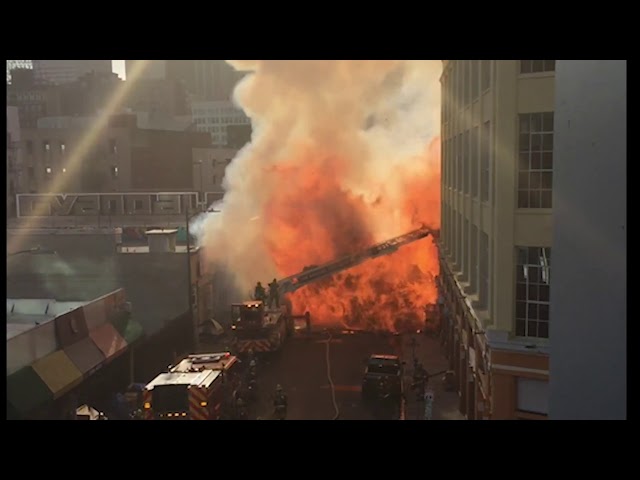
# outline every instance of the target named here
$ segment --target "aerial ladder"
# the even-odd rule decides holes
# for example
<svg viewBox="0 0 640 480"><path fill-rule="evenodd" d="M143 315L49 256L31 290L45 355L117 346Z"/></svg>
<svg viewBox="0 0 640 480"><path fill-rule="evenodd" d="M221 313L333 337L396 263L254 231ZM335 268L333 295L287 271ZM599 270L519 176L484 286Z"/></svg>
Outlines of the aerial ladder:
<svg viewBox="0 0 640 480"><path fill-rule="evenodd" d="M339 259L328 262L319 266L315 266L306 267L300 272L277 281L279 293L281 298L288 293L292 293L306 285L332 275L353 267L372 259L393 253L403 246L424 238L430 235L437 237L438 232L426 227L423 227L405 234L385 241L372 246L358 253L346 256Z"/></svg>

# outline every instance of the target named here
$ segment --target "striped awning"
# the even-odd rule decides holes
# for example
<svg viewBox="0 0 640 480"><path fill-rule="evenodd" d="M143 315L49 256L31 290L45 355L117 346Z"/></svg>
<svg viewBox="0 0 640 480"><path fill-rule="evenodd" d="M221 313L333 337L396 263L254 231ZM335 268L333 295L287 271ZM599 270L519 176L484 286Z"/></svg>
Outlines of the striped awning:
<svg viewBox="0 0 640 480"><path fill-rule="evenodd" d="M107 362L113 359L126 350L127 346L126 340L122 337L111 323L105 323L90 332L89 336L100 350L104 356Z"/></svg>
<svg viewBox="0 0 640 480"><path fill-rule="evenodd" d="M31 364L33 369L48 387L53 395L54 399L59 397L77 385L82 381L83 375L63 350L59 350Z"/></svg>
<svg viewBox="0 0 640 480"><path fill-rule="evenodd" d="M106 360L102 352L90 337L85 337L85 338L64 349L64 351L81 373L85 376L89 375Z"/></svg>

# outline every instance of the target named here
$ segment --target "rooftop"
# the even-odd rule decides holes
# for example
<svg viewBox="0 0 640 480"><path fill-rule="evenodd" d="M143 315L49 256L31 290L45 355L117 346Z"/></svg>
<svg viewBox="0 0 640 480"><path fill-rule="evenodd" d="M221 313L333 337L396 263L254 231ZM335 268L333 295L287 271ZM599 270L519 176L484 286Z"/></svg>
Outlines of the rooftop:
<svg viewBox="0 0 640 480"><path fill-rule="evenodd" d="M82 306L89 302L68 301L59 302L54 299L7 299L7 340L8 340L39 325L49 322L57 317Z"/></svg>

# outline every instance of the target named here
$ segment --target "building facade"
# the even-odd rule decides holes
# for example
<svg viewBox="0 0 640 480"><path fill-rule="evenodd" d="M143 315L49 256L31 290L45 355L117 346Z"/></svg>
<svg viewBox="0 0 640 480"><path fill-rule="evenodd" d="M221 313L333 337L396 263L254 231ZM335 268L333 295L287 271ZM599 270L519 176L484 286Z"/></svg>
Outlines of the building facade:
<svg viewBox="0 0 640 480"><path fill-rule="evenodd" d="M33 68L31 60L6 60L6 82L8 86L12 81L12 70L32 69Z"/></svg>
<svg viewBox="0 0 640 480"><path fill-rule="evenodd" d="M556 107L553 229L554 281L551 287L551 347L550 418L568 420L624 420L627 416L627 189L627 151L626 60L558 60L556 79Z"/></svg>
<svg viewBox="0 0 640 480"><path fill-rule="evenodd" d="M21 151L19 114L17 107L7 107L7 130L6 134L7 144L6 172L7 212L7 216L15 216L15 208L16 194L21 191L22 176Z"/></svg>
<svg viewBox="0 0 640 480"><path fill-rule="evenodd" d="M461 411L470 419L544 419L548 414L550 272L551 268L554 105L554 60L444 60L442 78L442 227L440 240L441 274L439 279L446 322L444 333L451 367L457 377Z"/></svg>
<svg viewBox="0 0 640 480"><path fill-rule="evenodd" d="M40 128L23 129L20 146L24 171L23 193L62 192L86 192L99 193L141 190L148 191L193 189L193 178L189 165L193 162L193 148L208 148L211 144L209 135L189 130L190 120L182 126L183 130L156 129L153 122L134 114L121 114L112 116L104 127L94 131L92 126L97 122L96 117L51 117L38 120ZM90 132L94 139L89 145L85 139ZM145 125L152 128L138 128Z"/></svg>
<svg viewBox="0 0 640 480"><path fill-rule="evenodd" d="M208 101L204 102L193 102L191 106L193 121L198 131L210 133L213 145L223 147L228 145L230 139L228 133L228 127L233 126L251 126L251 121L242 110L238 108L230 101Z"/></svg>
<svg viewBox="0 0 640 480"><path fill-rule="evenodd" d="M176 80L182 82L193 101L230 101L234 87L245 74L236 70L223 60L148 60L141 74L141 78ZM125 60L125 66L128 76L137 60Z"/></svg>
<svg viewBox="0 0 640 480"><path fill-rule="evenodd" d="M112 60L33 60L32 62L36 82L40 84L58 85L72 82L87 73L94 72L108 73L112 72Z"/></svg>

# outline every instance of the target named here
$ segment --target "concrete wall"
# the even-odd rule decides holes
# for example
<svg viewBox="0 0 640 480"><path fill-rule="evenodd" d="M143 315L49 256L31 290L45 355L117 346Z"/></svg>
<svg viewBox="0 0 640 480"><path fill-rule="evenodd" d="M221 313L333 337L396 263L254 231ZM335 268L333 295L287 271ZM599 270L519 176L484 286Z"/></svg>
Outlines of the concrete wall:
<svg viewBox="0 0 640 480"><path fill-rule="evenodd" d="M551 370L550 417L554 419L624 419L626 415L626 287L627 212L626 203L626 61L581 60L577 61L557 61L556 98L554 193L553 281L551 285Z"/></svg>

